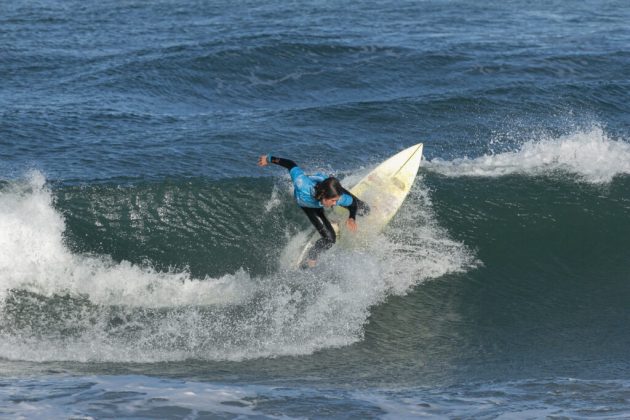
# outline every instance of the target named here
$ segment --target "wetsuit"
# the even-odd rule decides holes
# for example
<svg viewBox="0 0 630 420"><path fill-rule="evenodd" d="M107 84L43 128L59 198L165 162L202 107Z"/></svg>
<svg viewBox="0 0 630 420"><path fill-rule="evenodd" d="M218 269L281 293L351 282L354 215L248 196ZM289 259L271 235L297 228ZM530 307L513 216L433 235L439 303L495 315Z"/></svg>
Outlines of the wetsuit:
<svg viewBox="0 0 630 420"><path fill-rule="evenodd" d="M297 202L321 236L321 237L308 252L307 258L315 261L321 252L330 248L336 241L336 235L332 226L326 217L324 211L324 207L319 200L314 197L315 193L315 185L329 177L320 173L308 177L301 168L293 161L268 155L267 158L268 162L282 166L289 170L290 175L294 185L294 196ZM342 193L336 204L349 210L349 218L355 219L357 214L362 215L369 213L369 206L345 189L342 189Z"/></svg>

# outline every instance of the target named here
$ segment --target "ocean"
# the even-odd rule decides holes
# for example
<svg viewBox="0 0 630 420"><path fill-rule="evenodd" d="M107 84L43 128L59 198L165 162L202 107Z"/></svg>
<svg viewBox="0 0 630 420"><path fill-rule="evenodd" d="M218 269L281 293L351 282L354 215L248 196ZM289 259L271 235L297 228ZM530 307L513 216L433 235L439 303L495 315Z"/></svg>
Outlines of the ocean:
<svg viewBox="0 0 630 420"><path fill-rule="evenodd" d="M23 419L381 418L611 418L630 418L630 7L626 1L455 1L445 0L360 2L316 1L48 0L0 2L0 418ZM279 166L257 167L257 156L269 153L294 160L308 172L334 173L348 187L395 152L423 141L424 158L410 195L385 231L358 249L333 247L312 270L294 270L288 262L312 227L294 201L288 172Z"/></svg>

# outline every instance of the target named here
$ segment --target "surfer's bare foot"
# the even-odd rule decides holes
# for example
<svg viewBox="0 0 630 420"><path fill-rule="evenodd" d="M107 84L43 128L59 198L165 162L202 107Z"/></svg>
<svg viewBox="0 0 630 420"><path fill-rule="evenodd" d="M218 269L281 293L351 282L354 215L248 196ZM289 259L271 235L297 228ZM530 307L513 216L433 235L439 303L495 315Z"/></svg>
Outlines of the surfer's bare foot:
<svg viewBox="0 0 630 420"><path fill-rule="evenodd" d="M317 262L317 260L309 259L308 261L307 259L307 264L309 268L311 268L315 267L315 266Z"/></svg>

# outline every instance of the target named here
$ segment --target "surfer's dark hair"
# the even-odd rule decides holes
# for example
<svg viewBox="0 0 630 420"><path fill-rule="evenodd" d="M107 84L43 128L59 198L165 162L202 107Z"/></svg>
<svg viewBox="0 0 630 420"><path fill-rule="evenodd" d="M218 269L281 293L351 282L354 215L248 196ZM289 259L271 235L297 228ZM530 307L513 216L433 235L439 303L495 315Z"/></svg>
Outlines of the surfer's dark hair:
<svg viewBox="0 0 630 420"><path fill-rule="evenodd" d="M343 192L343 188L339 180L333 177L330 177L316 184L315 189L315 198L318 200L335 198L341 196Z"/></svg>

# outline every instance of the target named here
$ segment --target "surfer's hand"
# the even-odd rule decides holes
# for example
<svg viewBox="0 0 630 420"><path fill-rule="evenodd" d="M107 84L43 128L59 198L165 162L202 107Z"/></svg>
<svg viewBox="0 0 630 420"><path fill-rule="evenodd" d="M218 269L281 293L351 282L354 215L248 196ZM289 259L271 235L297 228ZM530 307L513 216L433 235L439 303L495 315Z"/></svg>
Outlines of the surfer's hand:
<svg viewBox="0 0 630 420"><path fill-rule="evenodd" d="M348 218L346 222L346 225L349 230L353 232L355 232L357 229L357 225L355 219L349 218Z"/></svg>
<svg viewBox="0 0 630 420"><path fill-rule="evenodd" d="M258 160L258 166L264 167L262 166L267 166L269 163L267 159L267 155L261 155Z"/></svg>

